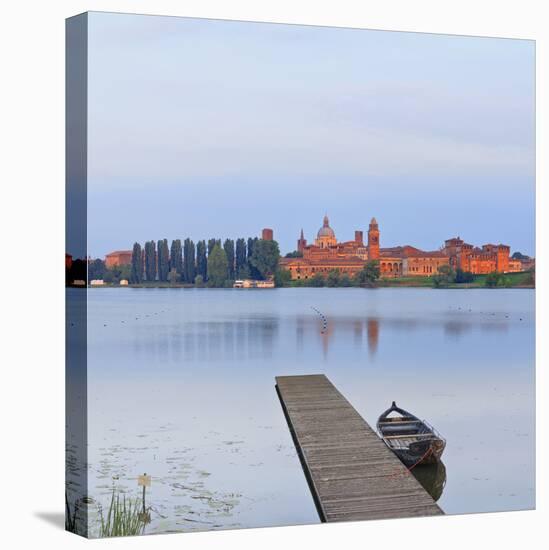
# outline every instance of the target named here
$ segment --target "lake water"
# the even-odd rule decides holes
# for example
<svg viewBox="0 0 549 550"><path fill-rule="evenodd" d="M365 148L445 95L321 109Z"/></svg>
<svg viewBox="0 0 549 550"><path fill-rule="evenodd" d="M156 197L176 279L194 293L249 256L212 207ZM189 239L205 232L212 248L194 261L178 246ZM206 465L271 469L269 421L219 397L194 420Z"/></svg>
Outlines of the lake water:
<svg viewBox="0 0 549 550"><path fill-rule="evenodd" d="M446 482L438 503L447 514L526 509L535 507L535 407L534 396L535 293L531 290L474 290L301 288L266 290L158 289L125 289L93 289L88 291L88 428L89 492L95 503L108 508L113 487L138 498L137 476L146 472L153 477L145 499L152 509L147 533L312 523L319 520L274 387L275 375L324 373L374 428L378 415L394 401L434 425L448 441L444 457ZM327 319L327 328L323 328L322 313Z"/></svg>

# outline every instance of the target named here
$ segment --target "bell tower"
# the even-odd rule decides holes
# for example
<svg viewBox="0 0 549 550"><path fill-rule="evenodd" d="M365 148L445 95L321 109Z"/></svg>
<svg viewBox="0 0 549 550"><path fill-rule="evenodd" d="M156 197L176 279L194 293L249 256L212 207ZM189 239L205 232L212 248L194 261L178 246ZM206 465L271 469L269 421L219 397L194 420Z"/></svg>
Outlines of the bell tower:
<svg viewBox="0 0 549 550"><path fill-rule="evenodd" d="M297 242L297 251L303 253L304 248L306 247L307 243L306 239L304 237L303 229L301 229L301 232L300 237Z"/></svg>
<svg viewBox="0 0 549 550"><path fill-rule="evenodd" d="M380 255L379 250L379 229L377 221L374 216L371 221L369 225L368 236L368 258L371 260L375 260L379 259Z"/></svg>

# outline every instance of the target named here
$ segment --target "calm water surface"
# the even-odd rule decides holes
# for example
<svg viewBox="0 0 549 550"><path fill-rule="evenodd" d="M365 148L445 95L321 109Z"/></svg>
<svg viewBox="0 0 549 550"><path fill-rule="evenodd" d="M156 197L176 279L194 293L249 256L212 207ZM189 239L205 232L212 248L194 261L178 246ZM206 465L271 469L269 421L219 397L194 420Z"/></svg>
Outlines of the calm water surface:
<svg viewBox="0 0 549 550"><path fill-rule="evenodd" d="M88 292L88 350L89 482L91 496L105 508L109 504L112 486L138 497L137 476L145 472L153 476L146 503L152 507L152 519L145 533L294 524L319 521L274 388L275 375L325 373L371 425L392 400L432 423L448 440L445 454L446 484L438 502L446 514L532 508L534 504L534 290L328 289L297 289L265 290L155 289L93 289ZM326 330L319 312L327 318Z"/></svg>

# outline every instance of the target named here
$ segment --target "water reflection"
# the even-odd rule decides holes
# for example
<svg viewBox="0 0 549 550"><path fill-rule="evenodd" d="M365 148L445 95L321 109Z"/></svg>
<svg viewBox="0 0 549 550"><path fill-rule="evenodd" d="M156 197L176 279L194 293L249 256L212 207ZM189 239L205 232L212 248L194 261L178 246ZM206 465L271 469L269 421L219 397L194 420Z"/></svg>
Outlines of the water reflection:
<svg viewBox="0 0 549 550"><path fill-rule="evenodd" d="M320 311L310 314L299 314L285 319L275 315L237 316L233 319L185 322L170 326L162 324L146 325L138 316L133 327L133 348L136 353L162 363L170 360L211 362L252 359L271 359L280 351L281 345L287 349L289 332L295 336L295 350L299 353L312 344L320 350L324 359L328 359L332 347L352 345L355 350L367 350L371 359L375 358L379 351L381 331L392 333L405 332L409 337L412 332L439 330L446 338L456 341L470 336L476 332L493 333L508 332L510 320L487 315L480 316L465 312L451 313L453 318L433 318L428 316L408 318L370 316L344 316Z"/></svg>
<svg viewBox="0 0 549 550"><path fill-rule="evenodd" d="M446 467L442 461L439 461L433 464L428 464L417 466L411 470L414 476L435 501L435 502L439 500L443 492L447 480Z"/></svg>
<svg viewBox="0 0 549 550"><path fill-rule="evenodd" d="M446 336L457 339L471 332L473 327L472 323L468 322L458 321L449 321L444 324L444 331Z"/></svg>
<svg viewBox="0 0 549 550"><path fill-rule="evenodd" d="M380 320L376 317L366 317L368 318L357 317L306 316L296 316L295 326L296 342L296 347L297 351L303 349L307 331L311 334L318 335L324 358L327 358L331 344L335 337L336 333L343 338L352 334L355 349L362 349L364 344L363 332L366 332L368 350L371 356L375 356L378 348L380 328Z"/></svg>
<svg viewBox="0 0 549 550"><path fill-rule="evenodd" d="M376 354L378 346L380 325L378 318L369 318L367 321L367 325L368 347L371 355L373 356Z"/></svg>
<svg viewBox="0 0 549 550"><path fill-rule="evenodd" d="M139 355L146 355L149 359L164 363L170 360L201 361L205 362L255 358L271 358L279 332L279 319L275 317L241 319L230 321L191 322L169 327L162 325L144 325L132 327L134 331L132 343L134 352Z"/></svg>

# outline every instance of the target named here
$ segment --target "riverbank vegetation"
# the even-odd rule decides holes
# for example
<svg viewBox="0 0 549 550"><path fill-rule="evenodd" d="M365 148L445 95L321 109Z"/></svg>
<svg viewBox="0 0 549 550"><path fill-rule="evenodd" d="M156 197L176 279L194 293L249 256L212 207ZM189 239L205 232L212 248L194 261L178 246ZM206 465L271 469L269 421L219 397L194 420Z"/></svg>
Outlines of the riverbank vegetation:
<svg viewBox="0 0 549 550"><path fill-rule="evenodd" d="M524 272L510 273L495 273L476 275L466 272L460 274L460 270L456 272L443 270L443 272L430 277L409 277L381 279L378 281L377 286L384 287L410 287L467 289L470 288L535 288L535 273L533 270Z"/></svg>

